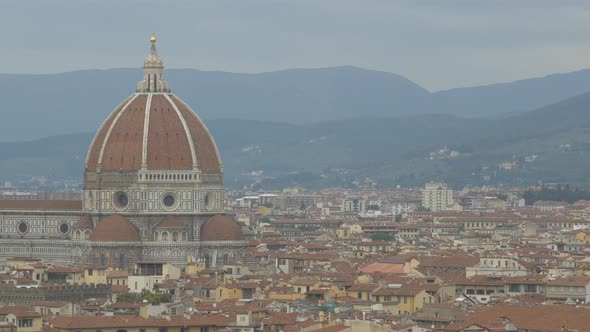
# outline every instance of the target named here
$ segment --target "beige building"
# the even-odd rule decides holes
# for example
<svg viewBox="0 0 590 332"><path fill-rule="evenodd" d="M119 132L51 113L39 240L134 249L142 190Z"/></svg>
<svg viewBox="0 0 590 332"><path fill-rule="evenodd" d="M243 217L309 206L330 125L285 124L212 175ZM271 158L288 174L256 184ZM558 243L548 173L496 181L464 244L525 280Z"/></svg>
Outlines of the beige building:
<svg viewBox="0 0 590 332"><path fill-rule="evenodd" d="M6 315L5 320L9 323L16 326L16 332L36 332L41 331L42 327L42 315L34 311L24 311L16 310Z"/></svg>
<svg viewBox="0 0 590 332"><path fill-rule="evenodd" d="M154 286L163 282L166 280L174 280L180 278L180 269L173 265L166 263L137 263L135 269L135 274L128 277L129 292L140 293L144 290L150 291L154 290Z"/></svg>
<svg viewBox="0 0 590 332"><path fill-rule="evenodd" d="M527 270L515 259L499 257L482 257L477 265L469 267L466 267L466 277L470 278L474 276L502 276L511 277L524 276L528 274Z"/></svg>

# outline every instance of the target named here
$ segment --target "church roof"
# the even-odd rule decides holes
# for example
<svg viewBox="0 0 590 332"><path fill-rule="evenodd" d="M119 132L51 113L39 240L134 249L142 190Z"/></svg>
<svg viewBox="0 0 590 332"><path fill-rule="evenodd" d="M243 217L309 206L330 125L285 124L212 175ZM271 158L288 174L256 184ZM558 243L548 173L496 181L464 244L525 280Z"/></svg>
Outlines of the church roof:
<svg viewBox="0 0 590 332"><path fill-rule="evenodd" d="M229 218L223 215L218 214L212 217L201 227L200 234L200 239L203 241L235 241L244 240L244 236L240 226L236 222Z"/></svg>
<svg viewBox="0 0 590 332"><path fill-rule="evenodd" d="M86 159L86 170L92 172L133 172L141 170L148 171L199 171L205 174L222 174L221 160L215 143L207 128L198 116L181 100L170 92L167 83L163 78L163 63L156 51L154 37L149 54L144 63L144 80L139 83L137 92L122 102L106 119L95 136Z"/></svg>
<svg viewBox="0 0 590 332"><path fill-rule="evenodd" d="M157 228L183 228L188 227L186 223L179 220L176 217L172 216L168 216L162 220L156 227Z"/></svg>
<svg viewBox="0 0 590 332"><path fill-rule="evenodd" d="M91 218L89 216L85 214L86 215L82 215L80 219L76 223L71 226L74 228L91 228L93 227L93 223Z"/></svg>
<svg viewBox="0 0 590 332"><path fill-rule="evenodd" d="M136 227L127 219L119 215L115 214L107 217L99 222L90 235L89 240L97 242L135 242L140 241L139 233Z"/></svg>

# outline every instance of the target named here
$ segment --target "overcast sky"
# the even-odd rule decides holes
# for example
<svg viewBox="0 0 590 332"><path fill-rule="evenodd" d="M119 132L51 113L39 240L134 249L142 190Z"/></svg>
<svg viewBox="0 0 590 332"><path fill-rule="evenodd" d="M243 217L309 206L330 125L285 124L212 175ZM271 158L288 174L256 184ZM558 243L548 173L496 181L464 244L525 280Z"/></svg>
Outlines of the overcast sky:
<svg viewBox="0 0 590 332"><path fill-rule="evenodd" d="M494 83L581 69L590 67L590 2L557 0L461 1L442 0L424 1L319 0L151 1L118 0L72 1L4 1L0 2L0 73L45 73L87 69L141 66L151 32L157 32L159 52L169 67L240 72L259 72L290 68L350 65L398 73L431 90Z"/></svg>

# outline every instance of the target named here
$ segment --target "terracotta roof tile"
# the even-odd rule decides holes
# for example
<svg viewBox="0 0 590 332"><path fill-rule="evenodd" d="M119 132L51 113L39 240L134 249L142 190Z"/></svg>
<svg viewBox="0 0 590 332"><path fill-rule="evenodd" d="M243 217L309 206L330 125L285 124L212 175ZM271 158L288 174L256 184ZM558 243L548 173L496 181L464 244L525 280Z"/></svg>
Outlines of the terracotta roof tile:
<svg viewBox="0 0 590 332"><path fill-rule="evenodd" d="M140 241L139 233L136 227L127 219L119 215L115 214L107 217L98 223L90 235L89 240L97 242L112 242L110 241L119 242L133 242Z"/></svg>
<svg viewBox="0 0 590 332"><path fill-rule="evenodd" d="M150 111L146 111L148 94L134 94L135 98L126 107L128 99L123 105L112 112L98 131L89 151L87 161L87 171L95 173L100 156L100 151L103 150L102 161L102 172L109 172L134 172L140 170L144 154L144 134L147 129L146 165L148 170L192 170L194 165L193 152L199 170L205 174L221 174L221 163L215 143L204 124L189 107L178 98L171 94L151 94ZM144 128L148 113L148 128ZM178 113L174 107L178 107Z"/></svg>
<svg viewBox="0 0 590 332"><path fill-rule="evenodd" d="M148 169L159 170L190 170L193 168L191 151L188 139L181 121L173 107L164 95L153 95L151 103L148 138L147 163Z"/></svg>
<svg viewBox="0 0 590 332"><path fill-rule="evenodd" d="M211 217L201 228L200 235L201 241L230 241L243 240L244 238L241 228L236 222L229 218L223 215L218 215Z"/></svg>
<svg viewBox="0 0 590 332"><path fill-rule="evenodd" d="M200 169L203 173L216 174L221 174L221 161L218 157L217 150L215 143L204 124L195 113L191 111L189 107L176 96L172 96L173 101L174 101L188 125L193 141L195 145L197 161Z"/></svg>
<svg viewBox="0 0 590 332"><path fill-rule="evenodd" d="M366 273L380 272L381 273L404 273L404 269L402 264L395 264L383 263L375 262L361 267L361 272Z"/></svg>
<svg viewBox="0 0 590 332"><path fill-rule="evenodd" d="M88 153L86 166L87 170L94 171L96 170L97 164L104 140L106 136L108 131L118 113L122 110L128 101L133 96L130 96L117 108L110 114L104 122L101 127L98 131L92 143Z"/></svg>
<svg viewBox="0 0 590 332"><path fill-rule="evenodd" d="M495 331L506 330L507 323L511 323L514 327L520 331L546 331L550 332L571 331L588 331L588 326L590 326L590 309L587 307L577 307L566 305L543 305L533 306L511 305L495 305L484 310L467 316L464 322L449 325L446 329L448 331L459 331L467 327L475 325L480 326Z"/></svg>
<svg viewBox="0 0 590 332"><path fill-rule="evenodd" d="M156 228L186 228L187 224L177 219L173 216L166 216L157 226L156 224Z"/></svg>
<svg viewBox="0 0 590 332"><path fill-rule="evenodd" d="M102 161L102 172L117 172L121 170L128 171L134 171L140 169L142 161L143 131L145 111L147 95L139 95L121 114L113 126L109 137L105 138L104 149Z"/></svg>
<svg viewBox="0 0 590 332"><path fill-rule="evenodd" d="M71 226L74 228L91 228L93 227L93 223L91 217L88 215L82 215L80 219L76 223Z"/></svg>

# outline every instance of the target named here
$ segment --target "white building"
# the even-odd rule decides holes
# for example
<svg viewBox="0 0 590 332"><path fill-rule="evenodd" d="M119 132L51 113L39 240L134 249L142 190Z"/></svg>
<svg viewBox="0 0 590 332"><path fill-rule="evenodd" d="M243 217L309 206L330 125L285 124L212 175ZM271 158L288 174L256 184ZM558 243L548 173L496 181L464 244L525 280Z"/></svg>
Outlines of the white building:
<svg viewBox="0 0 590 332"><path fill-rule="evenodd" d="M342 200L341 211L346 212L352 212L363 213L366 211L366 207L367 203L365 199L358 197L348 197Z"/></svg>
<svg viewBox="0 0 590 332"><path fill-rule="evenodd" d="M425 185L425 188L422 192L422 206L432 211L439 211L450 210L454 204L453 195L453 191L449 188L447 184L443 182L430 182Z"/></svg>
<svg viewBox="0 0 590 332"><path fill-rule="evenodd" d="M419 203L415 202L394 202L391 207L391 211L394 216L403 214L405 212L413 210L417 208Z"/></svg>

